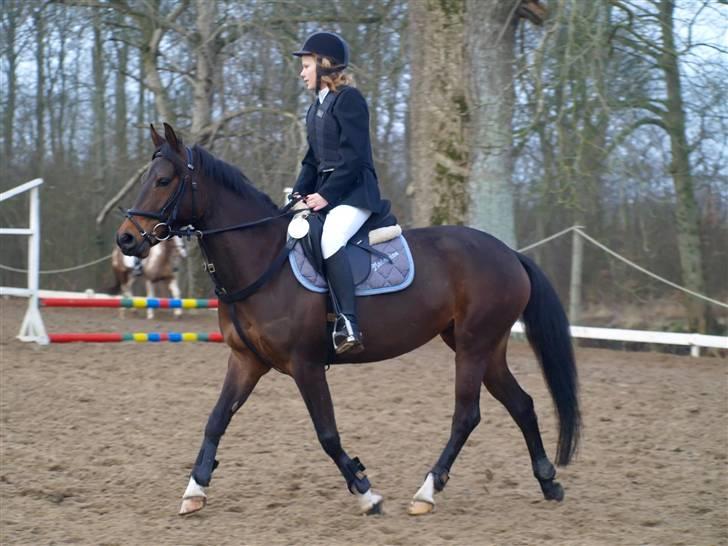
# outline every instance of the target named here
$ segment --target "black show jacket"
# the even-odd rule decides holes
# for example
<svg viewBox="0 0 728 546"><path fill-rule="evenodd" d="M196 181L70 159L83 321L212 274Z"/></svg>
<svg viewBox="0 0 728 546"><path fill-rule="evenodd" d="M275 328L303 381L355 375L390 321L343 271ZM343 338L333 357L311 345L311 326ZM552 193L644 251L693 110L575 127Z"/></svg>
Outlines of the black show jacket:
<svg viewBox="0 0 728 546"><path fill-rule="evenodd" d="M366 101L360 91L354 87L344 86L336 91L329 91L321 105L317 99L309 108L306 119L308 150L302 162L302 168L293 190L304 195L318 193L328 201L330 207L345 204L370 210L377 215L383 207L373 162L369 128L369 113Z"/></svg>

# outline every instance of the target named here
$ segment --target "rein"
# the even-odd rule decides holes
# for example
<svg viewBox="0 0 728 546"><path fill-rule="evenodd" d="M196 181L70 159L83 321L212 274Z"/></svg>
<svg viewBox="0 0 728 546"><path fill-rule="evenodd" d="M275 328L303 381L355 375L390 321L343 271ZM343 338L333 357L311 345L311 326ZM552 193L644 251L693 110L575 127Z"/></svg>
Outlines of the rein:
<svg viewBox="0 0 728 546"><path fill-rule="evenodd" d="M195 229L192 224L178 230L171 227L176 220L181 200L189 181L192 192L192 221L197 220L195 195L198 189L197 181L193 178L194 168L191 149L186 147L187 157L186 171L173 195L169 198L158 212L153 212L135 209L122 210L127 218L137 229L143 238L151 245L175 236L185 237L189 240L193 235L197 238L204 262L204 268L215 286L215 292L219 300L229 305L229 313L236 331L243 342L260 361L269 367L273 367L269 360L262 355L246 335L235 312L235 303L245 300L266 284L283 265L299 239L289 238L269 266L258 279L243 289L229 293L217 277L215 265L209 260L204 237L211 235L258 226L289 215L293 206L303 199L298 194L275 215L252 221L224 227L204 230ZM146 231L136 219L137 216L160 220L150 232ZM163 157L171 161L177 171L182 166L178 158ZM161 149L155 152L152 158L162 157ZM165 235L158 234L159 229L164 230Z"/></svg>

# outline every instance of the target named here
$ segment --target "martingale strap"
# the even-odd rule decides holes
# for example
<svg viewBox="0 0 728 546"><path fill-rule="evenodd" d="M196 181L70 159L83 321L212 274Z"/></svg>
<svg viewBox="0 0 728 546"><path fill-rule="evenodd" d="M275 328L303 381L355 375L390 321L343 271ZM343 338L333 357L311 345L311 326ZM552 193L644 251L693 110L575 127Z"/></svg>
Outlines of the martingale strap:
<svg viewBox="0 0 728 546"><path fill-rule="evenodd" d="M245 333L236 312L235 303L247 299L271 279L288 259L288 255L299 241L290 237L264 273L255 281L246 287L231 294L224 288L215 274L215 268L209 263L202 239L198 240L205 262L205 268L208 272L215 286L215 292L221 302L228 304L229 313L237 334L249 350L265 365L272 369L272 363L258 350Z"/></svg>
<svg viewBox="0 0 728 546"><path fill-rule="evenodd" d="M266 270L259 278L248 286L231 294L227 292L225 288L220 285L215 276L213 278L216 287L215 292L219 299L225 303L232 303L245 300L259 289L270 280L287 259L290 252L299 240L290 238L282 248Z"/></svg>

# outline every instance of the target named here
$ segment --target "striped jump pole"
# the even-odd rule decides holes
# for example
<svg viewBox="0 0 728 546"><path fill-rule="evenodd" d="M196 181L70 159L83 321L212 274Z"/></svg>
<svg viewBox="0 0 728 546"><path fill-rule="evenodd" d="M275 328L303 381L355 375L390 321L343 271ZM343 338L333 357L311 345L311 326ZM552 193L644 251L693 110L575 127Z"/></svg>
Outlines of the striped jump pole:
<svg viewBox="0 0 728 546"><path fill-rule="evenodd" d="M44 307L87 308L131 308L142 309L146 308L163 309L213 309L218 307L218 299L174 298L153 298L136 297L132 298L40 298L40 305Z"/></svg>
<svg viewBox="0 0 728 546"><path fill-rule="evenodd" d="M52 333L48 334L50 343L62 343L85 342L93 343L104 342L139 342L137 343L149 342L153 343L160 342L213 342L218 343L224 341L221 332L204 333L186 332L171 332L167 333L151 332L147 333L143 332L135 332L133 333Z"/></svg>

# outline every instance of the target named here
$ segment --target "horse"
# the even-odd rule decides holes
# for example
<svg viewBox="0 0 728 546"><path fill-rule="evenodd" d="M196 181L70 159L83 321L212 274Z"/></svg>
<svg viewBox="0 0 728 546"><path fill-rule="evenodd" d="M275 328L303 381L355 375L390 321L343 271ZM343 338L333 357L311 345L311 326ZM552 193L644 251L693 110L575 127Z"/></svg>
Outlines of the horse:
<svg viewBox="0 0 728 546"><path fill-rule="evenodd" d="M149 254L141 259L123 255L117 244L113 249L111 259L111 264L115 279L115 285L110 289L110 293L120 293L125 297L133 297L132 287L138 277L144 277L147 298L155 298L155 283L165 283L172 298L180 298L181 294L177 280L177 270L180 260L186 256L186 251L180 239L174 238L160 243L150 248ZM154 319L154 309L148 306L147 311L147 319ZM182 312L180 308L175 308L173 314L177 317L181 316ZM125 309L121 309L122 314Z"/></svg>
<svg viewBox="0 0 728 546"><path fill-rule="evenodd" d="M205 426L203 439L186 487L178 514L188 515L205 507L219 443L234 414L243 406L260 379L273 369L293 379L306 405L321 447L337 466L363 514L380 514L383 496L373 490L359 457L351 458L342 446L326 375L328 365L351 364L386 360L408 352L439 336L455 353L455 404L449 439L409 504L409 514L420 515L434 511L436 494L445 488L451 468L468 437L479 422L481 385L503 404L523 434L535 477L546 500L562 501L565 494L543 444L532 398L523 390L508 368L506 353L512 325L521 317L553 400L559 424L555 464L567 465L576 454L581 426L577 373L568 320L554 289L538 265L490 235L465 226L439 226L404 230L416 268L413 282L403 291L358 298L359 318L365 336L363 353L333 355L326 329L327 295L306 290L298 283L287 261L289 211L281 210L237 168L215 157L197 144L189 149L166 122L163 137L151 125L151 136L155 151L138 196L116 233L117 244L125 255L145 257L159 240L174 235L195 236L221 302L218 312L220 330L230 350L224 384Z"/></svg>

